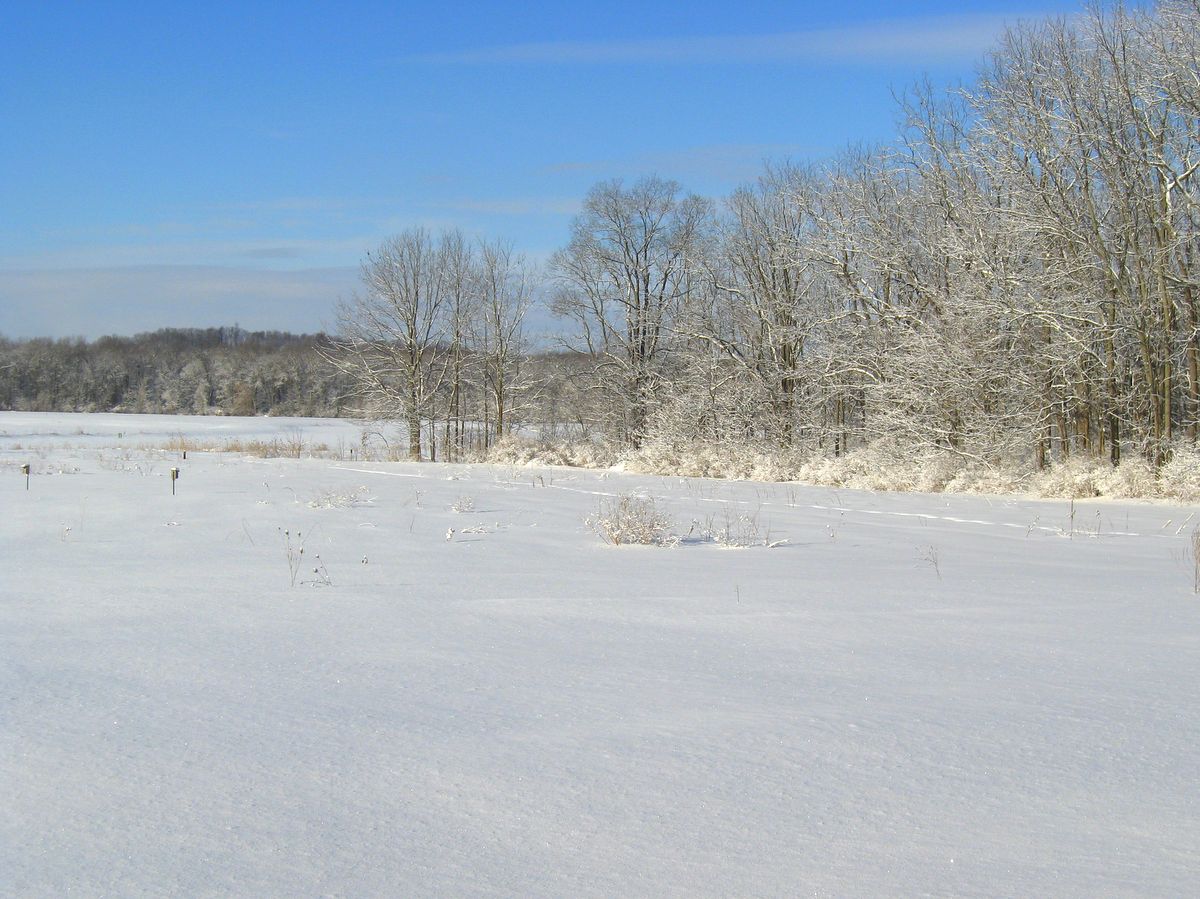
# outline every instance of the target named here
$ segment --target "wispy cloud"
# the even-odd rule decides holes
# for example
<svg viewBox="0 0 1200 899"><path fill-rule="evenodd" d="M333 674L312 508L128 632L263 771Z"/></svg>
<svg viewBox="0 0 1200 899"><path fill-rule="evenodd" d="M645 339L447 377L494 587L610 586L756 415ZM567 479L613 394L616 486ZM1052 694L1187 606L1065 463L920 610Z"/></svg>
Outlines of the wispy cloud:
<svg viewBox="0 0 1200 899"><path fill-rule="evenodd" d="M241 260L254 260L268 267L272 264L288 268L309 267L339 264L341 260L356 260L379 239L368 232L356 235L327 240L275 238L246 239L146 240L123 243L94 243L80 242L25 256L0 256L0 270L38 269L43 270L123 267L127 268L163 266L206 266L239 265Z"/></svg>
<svg viewBox="0 0 1200 899"><path fill-rule="evenodd" d="M708 63L843 63L948 62L975 58L992 47L1006 25L1024 17L989 13L888 20L843 27L817 29L770 34L649 38L632 40L570 41L515 44L409 57L412 62L465 64L512 63L566 64L667 63L685 64Z"/></svg>
<svg viewBox="0 0 1200 899"><path fill-rule="evenodd" d="M214 204L211 208L218 209L257 212L318 212L322 213L347 210L369 209L389 206L401 201L399 198L388 196L366 196L348 197L326 196L284 196Z"/></svg>
<svg viewBox="0 0 1200 899"><path fill-rule="evenodd" d="M267 261L280 261L305 259L309 253L301 247L278 245L276 246L261 246L241 251L239 255L248 259Z"/></svg>
<svg viewBox="0 0 1200 899"><path fill-rule="evenodd" d="M202 327L236 323L251 329L285 329L310 332L329 327L337 300L348 297L356 287L358 269L346 267L280 271L218 266L117 266L0 271L0 333L9 336L83 336L92 338L106 334L126 334L166 327Z"/></svg>
<svg viewBox="0 0 1200 899"><path fill-rule="evenodd" d="M762 173L765 160L800 159L829 155L833 148L798 144L749 144L716 144L636 154L627 157L563 162L549 166L544 171L548 174L588 173L598 176L622 176L635 177L648 173L656 173L666 177L722 182L729 185L755 178Z"/></svg>
<svg viewBox="0 0 1200 899"><path fill-rule="evenodd" d="M237 324L250 330L288 330L298 333L334 330L338 300L349 299L358 287L358 268L340 267L279 271L217 266L132 266L42 270L0 271L0 336L12 338L39 337L83 337L91 339L110 334L127 335L169 327L210 327ZM558 326L543 306L537 304L526 321L527 331L537 343L547 343Z"/></svg>
<svg viewBox="0 0 1200 899"><path fill-rule="evenodd" d="M439 201L430 205L436 208L467 212L508 216L553 215L569 215L578 212L580 207L580 199L572 197L518 197L510 198L471 200L449 200Z"/></svg>

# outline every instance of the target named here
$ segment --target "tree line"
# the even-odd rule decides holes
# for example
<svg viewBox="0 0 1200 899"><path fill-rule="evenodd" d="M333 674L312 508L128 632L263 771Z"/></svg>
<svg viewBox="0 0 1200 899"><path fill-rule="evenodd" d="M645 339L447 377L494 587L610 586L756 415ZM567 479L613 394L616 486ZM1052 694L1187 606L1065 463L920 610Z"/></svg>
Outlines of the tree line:
<svg viewBox="0 0 1200 899"><path fill-rule="evenodd" d="M90 342L82 339L0 340L0 408L30 411L106 411L149 413L336 416L343 412L348 384L323 363L317 351L330 340L323 335L297 335L281 332L249 332L237 327L168 329L127 337L107 336Z"/></svg>
<svg viewBox="0 0 1200 899"><path fill-rule="evenodd" d="M719 201L697 196L660 177L599 183L586 195L567 242L539 269L502 240L470 240L458 231L405 230L366 256L359 292L339 306L337 335L259 342L217 340L178 368L162 334L134 338L148 361L110 371L124 344L113 337L84 348L45 343L1 344L0 404L54 405L67 392L102 407L367 415L401 422L411 457L456 457L492 446L517 426L605 439L616 446L746 446L795 457L841 457L859 448L887 446L909 460L933 453L982 466L1017 463L1035 468L1077 457L1117 463L1130 454L1157 466L1200 431L1200 0L1164 0L1152 7L1092 9L1080 17L1023 23L1009 29L971 84L943 92L919 85L900 100L901 126L891 145L851 149L821 164L769 163L756 180ZM533 302L546 302L562 323L559 352L531 352L524 321ZM31 374L13 359L88 355L87 376Z"/></svg>
<svg viewBox="0 0 1200 899"><path fill-rule="evenodd" d="M745 444L833 457L881 441L910 454L937 452L984 465L1017 458L1039 466L1078 455L1118 462L1130 451L1160 465L1179 441L1195 442L1200 424L1200 335L1197 171L1200 159L1200 1L1168 0L1149 8L1092 9L1082 17L1020 24L1008 30L972 85L941 93L920 85L901 100L902 126L893 145L850 150L821 165L774 164L721 203L696 196L659 177L601 183L588 192L567 243L536 278L563 323L579 422L628 447L654 442ZM363 292L342 309L341 334L325 353L370 402L409 424L412 454L420 454L420 423L437 417L438 396L452 405L441 418L490 421L499 435L508 414L540 389L521 373L520 325L534 275L501 244L470 246L456 231L435 238L416 228L386 242L363 266ZM466 412L459 377L472 366L482 388Z"/></svg>
<svg viewBox="0 0 1200 899"><path fill-rule="evenodd" d="M53 412L95 412L351 417L395 420L395 407L374 404L372 396L328 358L340 342L324 334L250 331L236 327L172 328L125 337L14 340L0 337L0 409ZM479 454L517 426L537 425L532 433L547 439L570 432L580 433L587 428L587 400L574 394L574 372L584 366L582 360L566 352L532 352L521 334L518 345L509 343L518 318L496 336L485 335L483 344L447 343L427 348L422 361L426 369L435 358L452 359L451 376L426 385L428 417L422 423L424 456Z"/></svg>

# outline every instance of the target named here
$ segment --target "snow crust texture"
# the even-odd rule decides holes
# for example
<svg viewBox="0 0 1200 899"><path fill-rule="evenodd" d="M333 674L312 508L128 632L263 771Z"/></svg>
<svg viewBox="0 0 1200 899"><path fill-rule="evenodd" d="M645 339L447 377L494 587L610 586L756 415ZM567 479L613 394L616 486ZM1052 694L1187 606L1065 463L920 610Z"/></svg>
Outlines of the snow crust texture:
<svg viewBox="0 0 1200 899"><path fill-rule="evenodd" d="M215 419L0 414L0 892L7 895L966 896L1193 896L1200 867L1200 599L1194 592L1194 508L869 492L535 468L410 464L161 451L152 440L217 426ZM584 523L605 496L646 495L675 522L676 546L608 546ZM733 549L705 537L715 523L738 521L750 545ZM343 423L304 422L305 431L335 445ZM248 437L294 425L240 423ZM20 464L34 464L28 492Z"/></svg>

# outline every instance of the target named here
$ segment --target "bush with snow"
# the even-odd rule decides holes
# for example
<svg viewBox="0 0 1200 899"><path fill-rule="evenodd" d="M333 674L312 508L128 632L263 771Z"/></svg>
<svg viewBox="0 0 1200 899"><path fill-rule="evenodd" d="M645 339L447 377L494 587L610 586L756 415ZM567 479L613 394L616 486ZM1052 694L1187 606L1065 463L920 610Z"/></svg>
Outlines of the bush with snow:
<svg viewBox="0 0 1200 899"><path fill-rule="evenodd" d="M589 440L552 443L506 438L488 451L485 461L516 466L556 465L590 468L617 468L629 472L667 476L772 481L795 481L822 486L892 492L939 492L985 494L1027 493L1037 496L1071 498L1157 498L1200 501L1200 451L1190 446L1178 445L1158 472L1143 456L1131 452L1115 467L1107 459L1077 455L1037 472L1028 457L982 461L958 452L933 447L911 448L896 440L883 439L835 457L759 445L660 439L620 452L610 444Z"/></svg>
<svg viewBox="0 0 1200 899"><path fill-rule="evenodd" d="M1141 456L1129 456L1116 466L1104 459L1077 456L1051 466L1029 479L1031 492L1045 497L1080 498L1108 497L1119 498L1149 498L1161 494L1160 484L1156 480L1152 466Z"/></svg>
<svg viewBox="0 0 1200 899"><path fill-rule="evenodd" d="M588 468L608 468L617 461L617 454L611 446L602 442L585 439L557 442L534 442L509 435L488 449L481 460L489 463L513 466L531 466L535 465L568 466Z"/></svg>
<svg viewBox="0 0 1200 899"><path fill-rule="evenodd" d="M616 545L650 545L663 546L676 544L678 539L673 532L673 524L670 516L656 506L655 501L649 497L625 494L601 501L595 515L587 519L586 523L609 544Z"/></svg>
<svg viewBox="0 0 1200 899"><path fill-rule="evenodd" d="M1169 458L1159 471L1158 480L1158 491L1161 496L1191 502L1200 500L1200 452L1194 447L1177 446L1171 453Z"/></svg>

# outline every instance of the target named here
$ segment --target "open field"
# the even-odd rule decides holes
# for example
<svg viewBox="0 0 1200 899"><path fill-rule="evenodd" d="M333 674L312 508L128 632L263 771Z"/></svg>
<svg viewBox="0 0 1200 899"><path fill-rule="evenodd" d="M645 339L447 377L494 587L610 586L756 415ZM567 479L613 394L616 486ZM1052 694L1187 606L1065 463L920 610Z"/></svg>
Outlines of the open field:
<svg viewBox="0 0 1200 899"><path fill-rule="evenodd" d="M1200 598L1194 591L1196 509L1170 506L863 492L540 468L388 463L166 450L169 441L266 440L296 432L334 448L356 446L358 428L346 422L0 413L0 892L15 895L1077 895L1190 895L1200 866ZM608 546L585 521L618 494L648 496L673 520L676 546ZM172 497L169 469L183 472Z"/></svg>

